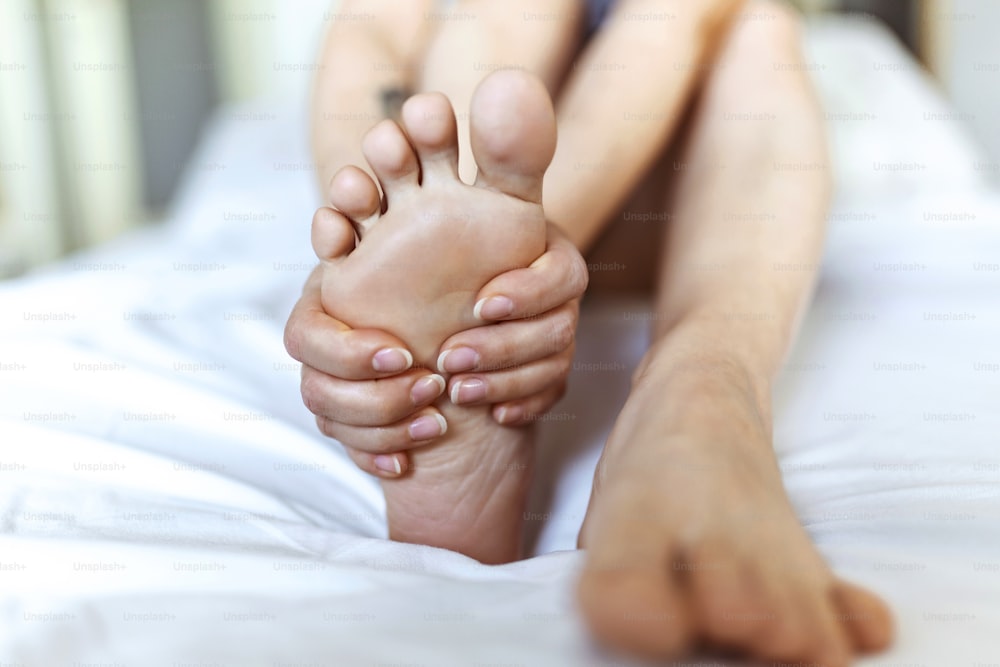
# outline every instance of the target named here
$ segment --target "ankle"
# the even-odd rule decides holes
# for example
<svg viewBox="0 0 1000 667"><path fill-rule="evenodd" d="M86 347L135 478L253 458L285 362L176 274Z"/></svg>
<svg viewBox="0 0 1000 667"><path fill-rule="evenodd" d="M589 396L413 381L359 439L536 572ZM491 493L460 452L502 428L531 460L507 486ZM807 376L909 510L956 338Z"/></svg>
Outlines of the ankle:
<svg viewBox="0 0 1000 667"><path fill-rule="evenodd" d="M686 337L668 335L663 337L649 349L632 377L632 396L663 396L663 401L676 401L683 405L698 403L708 405L736 397L752 406L771 430L771 377L761 369L746 362L742 356L733 354L723 347L699 341L685 340Z"/></svg>

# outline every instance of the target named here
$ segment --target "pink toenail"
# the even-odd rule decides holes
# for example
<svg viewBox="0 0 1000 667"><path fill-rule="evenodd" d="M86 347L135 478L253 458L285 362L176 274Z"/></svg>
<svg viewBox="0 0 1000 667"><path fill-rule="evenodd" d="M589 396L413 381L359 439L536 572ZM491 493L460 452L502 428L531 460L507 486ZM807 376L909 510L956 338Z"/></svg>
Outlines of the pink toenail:
<svg viewBox="0 0 1000 667"><path fill-rule="evenodd" d="M411 438L416 441L432 439L446 433L447 429L447 423L443 415L437 414L432 415L422 416L415 420L409 425L408 430Z"/></svg>
<svg viewBox="0 0 1000 667"><path fill-rule="evenodd" d="M446 387L446 383L443 377L436 374L432 374L421 379L414 383L410 393L411 399L414 406L418 406L426 404L435 399L443 393Z"/></svg>
<svg viewBox="0 0 1000 667"><path fill-rule="evenodd" d="M493 320L502 318L511 314L514 309L514 304L510 298L502 296L495 296L482 299L474 305L474 315L477 319L484 320Z"/></svg>
<svg viewBox="0 0 1000 667"><path fill-rule="evenodd" d="M477 378L471 378L455 383L451 389L450 396L452 403L457 405L477 402L486 398L486 386L485 382Z"/></svg>
<svg viewBox="0 0 1000 667"><path fill-rule="evenodd" d="M409 351L399 348L386 348L378 351L373 357L372 362L373 369L377 372L388 372L392 373L402 371L412 367L413 359Z"/></svg>
<svg viewBox="0 0 1000 667"><path fill-rule="evenodd" d="M467 347L459 347L442 352L437 361L438 370L441 372L458 373L475 369L481 359L477 351Z"/></svg>

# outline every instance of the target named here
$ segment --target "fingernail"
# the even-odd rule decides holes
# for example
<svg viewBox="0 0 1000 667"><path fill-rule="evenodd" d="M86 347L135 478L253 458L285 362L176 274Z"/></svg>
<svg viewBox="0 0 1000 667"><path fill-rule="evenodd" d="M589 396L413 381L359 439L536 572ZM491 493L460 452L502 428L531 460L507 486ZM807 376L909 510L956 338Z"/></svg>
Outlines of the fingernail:
<svg viewBox="0 0 1000 667"><path fill-rule="evenodd" d="M486 386L484 381L476 378L472 378L456 382L452 387L450 394L451 401L455 404L471 403L483 400L486 396Z"/></svg>
<svg viewBox="0 0 1000 667"><path fill-rule="evenodd" d="M435 399L443 393L446 387L446 383L443 377L436 374L432 374L421 379L414 383L410 393L412 403L416 406L424 405Z"/></svg>
<svg viewBox="0 0 1000 667"><path fill-rule="evenodd" d="M440 436L447 432L447 423L443 415L437 414L420 417L409 424L408 429L411 439L418 441L431 439Z"/></svg>
<svg viewBox="0 0 1000 667"><path fill-rule="evenodd" d="M503 406L497 410L496 417L499 424L506 424L516 422L522 419L524 414L524 409L519 406Z"/></svg>
<svg viewBox="0 0 1000 667"><path fill-rule="evenodd" d="M402 469L398 459L396 456L386 455L379 455L374 458L374 464L377 469L383 472L396 475L400 475L402 473Z"/></svg>
<svg viewBox="0 0 1000 667"><path fill-rule="evenodd" d="M473 349L466 347L459 347L442 352L437 361L438 371L443 372L456 373L475 369L480 360L480 355Z"/></svg>
<svg viewBox="0 0 1000 667"><path fill-rule="evenodd" d="M503 296L494 296L479 300L474 307L474 315L477 319L486 320L500 319L509 315L513 312L514 305L511 299Z"/></svg>
<svg viewBox="0 0 1000 667"><path fill-rule="evenodd" d="M398 348L386 348L379 351L373 356L372 363L373 369L378 372L399 372L410 368L413 362L413 358L410 352L404 349Z"/></svg>

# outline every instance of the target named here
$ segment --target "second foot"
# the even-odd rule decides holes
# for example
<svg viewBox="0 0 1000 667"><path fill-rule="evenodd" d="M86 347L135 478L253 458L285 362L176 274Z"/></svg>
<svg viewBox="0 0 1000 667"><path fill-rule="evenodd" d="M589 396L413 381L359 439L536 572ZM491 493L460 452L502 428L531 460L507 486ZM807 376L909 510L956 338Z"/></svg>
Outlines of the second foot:
<svg viewBox="0 0 1000 667"><path fill-rule="evenodd" d="M834 576L798 521L786 496L767 432L750 397L729 389L708 394L659 392L645 405L632 398L620 417L601 462L581 542L588 552L578 591L583 613L592 631L603 643L627 653L650 658L677 658L703 647L760 660L842 667L856 654L884 649L891 640L892 622L886 605L873 594Z"/></svg>

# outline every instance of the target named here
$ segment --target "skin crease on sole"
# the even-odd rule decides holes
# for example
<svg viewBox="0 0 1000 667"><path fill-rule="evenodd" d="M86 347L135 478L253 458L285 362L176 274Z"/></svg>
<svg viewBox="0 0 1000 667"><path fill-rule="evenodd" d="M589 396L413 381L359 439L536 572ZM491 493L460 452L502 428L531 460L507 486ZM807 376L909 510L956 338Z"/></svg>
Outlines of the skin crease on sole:
<svg viewBox="0 0 1000 667"><path fill-rule="evenodd" d="M324 261L322 296L325 310L352 327L378 328L397 335L410 346L416 363L436 369L441 345L449 336L484 323L476 318L476 295L483 285L503 272L528 266L545 251L547 225L541 205L542 178L555 150L555 118L547 92L538 80L523 72L502 71L485 78L473 98L471 113L472 149L480 172L473 186L458 180L456 121L448 99L438 93L416 95L403 105L400 122L382 121L364 137L363 151L382 187L385 202L380 202L374 183L359 169L348 167L334 176L330 196L336 210L327 209L313 222L314 249ZM530 427L508 428L495 423L489 406L457 407L444 395L433 405L437 410L400 427L401 435L415 438L408 469L395 479L382 478L391 538L453 549L488 563L508 562L521 556L521 519L531 481L533 432ZM419 440L443 431L442 435L421 448ZM354 229L363 237L354 248Z"/></svg>

